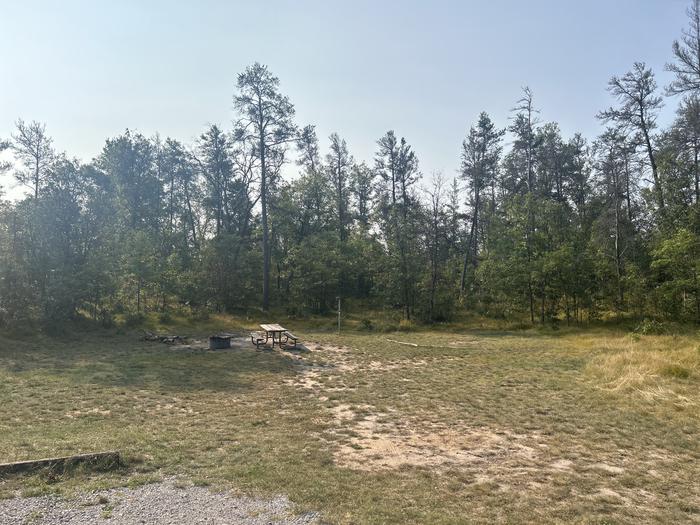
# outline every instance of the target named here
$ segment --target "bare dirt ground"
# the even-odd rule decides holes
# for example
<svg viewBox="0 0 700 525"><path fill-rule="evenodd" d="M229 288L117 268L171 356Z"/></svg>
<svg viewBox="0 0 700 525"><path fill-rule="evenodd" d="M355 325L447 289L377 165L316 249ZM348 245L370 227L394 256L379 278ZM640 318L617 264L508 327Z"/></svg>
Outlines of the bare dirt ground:
<svg viewBox="0 0 700 525"><path fill-rule="evenodd" d="M371 405L365 404L354 406L333 400L329 409L335 423L329 434L349 436L349 441L337 447L334 453L335 463L341 466L364 471L373 471L399 468L404 465L437 468L499 462L507 466L527 460L532 462L539 453L541 447L546 447L537 436L518 434L505 429L495 431L489 428L471 428L420 421L413 418L397 418L395 410L384 412ZM321 379L330 377L341 384L343 374L351 373L399 371L403 368L421 368L428 364L425 359L381 362L373 360L363 365L353 360L351 348L311 342L308 347L315 357L323 356L333 364L322 366L311 366L304 363L304 354L299 355L299 374L288 383L326 401L330 395L349 389L342 386L328 386Z"/></svg>
<svg viewBox="0 0 700 525"><path fill-rule="evenodd" d="M356 415L349 405L338 405L334 411L340 425L348 425L347 431L351 435L349 444L340 446L334 455L337 464L359 470L374 471L381 469L395 469L405 465L421 467L441 468L455 466L473 465L478 463L532 460L537 454L537 450L523 443L529 437L504 431L499 434L487 428L466 429L452 428L436 424L430 425L411 423L401 425L387 419L388 414L373 412L373 407L363 407L370 413L363 416Z"/></svg>

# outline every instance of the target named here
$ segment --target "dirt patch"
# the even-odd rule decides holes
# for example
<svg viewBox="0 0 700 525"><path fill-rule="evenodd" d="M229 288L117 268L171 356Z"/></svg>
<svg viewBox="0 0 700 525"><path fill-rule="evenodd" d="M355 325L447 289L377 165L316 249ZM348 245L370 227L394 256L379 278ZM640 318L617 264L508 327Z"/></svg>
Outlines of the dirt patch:
<svg viewBox="0 0 700 525"><path fill-rule="evenodd" d="M111 415L111 410L103 407L94 407L89 409L79 410L77 409L66 413L64 417L71 419L75 419L80 417L89 416L101 416L106 417Z"/></svg>
<svg viewBox="0 0 700 525"><path fill-rule="evenodd" d="M307 390L314 391L318 391L322 389L323 385L320 379L324 374L328 374L331 367L307 365L301 359L297 359L298 362L296 368L298 373L291 379L285 380L284 383L293 386Z"/></svg>
<svg viewBox="0 0 700 525"><path fill-rule="evenodd" d="M427 361L422 359L416 360L392 361L381 362L383 361L372 361L365 367L359 367L362 369L366 369L372 371L391 371L403 369L421 368L429 364Z"/></svg>
<svg viewBox="0 0 700 525"><path fill-rule="evenodd" d="M621 494L609 488L602 488L596 493L596 497L608 500L615 500L624 501L625 499Z"/></svg>
<svg viewBox="0 0 700 525"><path fill-rule="evenodd" d="M554 470L559 471L571 471L573 466L573 462L569 460L565 459L558 459L549 466Z"/></svg>
<svg viewBox="0 0 700 525"><path fill-rule="evenodd" d="M413 418L409 420L390 410L380 411L370 405L353 405L341 403L328 408L334 424L327 431L328 442L334 447L335 462L339 465L357 470L370 471L398 468L405 465L420 467L442 467L487 464L496 462L532 460L539 454L540 448L526 436L503 430L495 430L487 427L473 428L448 427ZM370 372L377 373L420 368L430 365L426 359L384 360L375 359L368 362L354 359L352 348L310 342L309 348L313 357L327 360L327 365L310 365L302 359L297 362L298 373L286 383L310 393L325 394L345 389L337 381L343 374ZM322 396L322 400L328 401L328 396Z"/></svg>
<svg viewBox="0 0 700 525"><path fill-rule="evenodd" d="M345 422L351 420L355 419L355 413L352 409L350 405L345 404L341 404L332 408L331 411L333 413L335 420L339 423Z"/></svg>
<svg viewBox="0 0 700 525"><path fill-rule="evenodd" d="M591 468L603 471L608 473L615 474L620 474L626 471L622 468L604 463L596 463L591 465Z"/></svg>
<svg viewBox="0 0 700 525"><path fill-rule="evenodd" d="M336 464L357 470L370 471L398 468L405 465L420 467L462 466L518 459L532 461L538 453L535 449L525 444L526 436L485 428L456 429L416 422L397 423L393 421L395 414L373 413L362 416L348 405L339 405L332 410L337 424L346 424L345 432L350 436L348 442L338 447L334 454ZM372 407L362 406L359 412L368 412Z"/></svg>
<svg viewBox="0 0 700 525"><path fill-rule="evenodd" d="M317 394L323 391L336 391L343 389L336 386L332 387L324 385L322 378L336 376L346 373L353 372L358 369L357 364L352 361L349 348L327 345L311 342L305 347L309 350L303 353L290 355L294 362L297 373L293 378L283 381L288 385L299 388L308 392ZM317 364L318 358L327 360L328 364Z"/></svg>
<svg viewBox="0 0 700 525"><path fill-rule="evenodd" d="M324 344L313 342L308 344L309 356L299 355L294 356L297 365L298 375L293 379L287 381L285 383L309 390L344 390L340 388L324 387L319 379L323 376L337 376L350 373L375 372L384 372L405 369L421 368L428 365L428 361L423 359L411 360L395 360L387 361L373 360L369 362L364 362L353 355L353 350L349 347ZM312 355L314 359L321 358L326 360L330 363L326 365L309 365L308 361Z"/></svg>

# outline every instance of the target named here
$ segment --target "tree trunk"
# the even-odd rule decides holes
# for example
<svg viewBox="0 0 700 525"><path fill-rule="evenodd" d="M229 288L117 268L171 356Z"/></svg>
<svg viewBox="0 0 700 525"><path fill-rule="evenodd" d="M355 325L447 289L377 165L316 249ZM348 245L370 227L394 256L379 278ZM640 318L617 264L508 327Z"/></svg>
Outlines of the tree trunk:
<svg viewBox="0 0 700 525"><path fill-rule="evenodd" d="M625 174L626 196L627 212L628 220L632 223L631 193L630 180L629 164L629 160L626 153L625 156Z"/></svg>
<svg viewBox="0 0 700 525"><path fill-rule="evenodd" d="M432 259L431 263L431 281L430 304L430 309L429 311L431 322L434 318L435 299L438 277L438 256L439 249L438 245L439 235L439 204L435 204L433 212L433 237L432 242L433 244L431 252Z"/></svg>
<svg viewBox="0 0 700 525"><path fill-rule="evenodd" d="M169 233L172 234L174 227L174 181L175 177L172 173L170 178L169 201Z"/></svg>
<svg viewBox="0 0 700 525"><path fill-rule="evenodd" d="M541 292L542 296L541 297L541 316L540 314L541 320L541 324L544 325L545 323L545 287L544 282L542 288Z"/></svg>
<svg viewBox="0 0 700 525"><path fill-rule="evenodd" d="M531 278L529 278L528 282L529 304L530 308L531 324L534 324L534 298L533 294Z"/></svg>
<svg viewBox="0 0 700 525"><path fill-rule="evenodd" d="M528 105L528 141L526 154L527 170L528 191L527 198L528 226L528 232L526 236L527 248L528 270L528 287L531 318L531 323L534 324L534 299L532 285L532 271L531 267L532 261L532 237L534 233L534 215L532 209L533 190L534 182L532 159L532 109L529 100Z"/></svg>
<svg viewBox="0 0 700 525"><path fill-rule="evenodd" d="M619 303L618 310L622 309L624 302L622 279L622 263L620 241L620 215L619 182L619 177L616 170L614 170L613 175L614 188L615 224L615 235L614 239L615 249L615 259L618 294L618 299Z"/></svg>
<svg viewBox="0 0 700 525"><path fill-rule="evenodd" d="M142 279L139 275L137 286L137 313L140 313L141 309L141 295Z"/></svg>
<svg viewBox="0 0 700 525"><path fill-rule="evenodd" d="M474 207L467 247L466 248L461 279L460 293L463 295L466 285L466 280L467 268L471 258L472 265L476 267L476 261L478 242L477 243L478 221L478 216L480 204L480 194L479 181L473 180L475 197L474 198Z"/></svg>
<svg viewBox="0 0 700 525"><path fill-rule="evenodd" d="M270 255L269 232L267 202L267 191L265 146L264 137L264 132L261 131L259 142L261 169L261 185L260 189L261 195L261 214L263 233L262 243L263 253L263 292L262 307L263 311L268 311L270 302L269 296L270 278L270 269L271 259Z"/></svg>
<svg viewBox="0 0 700 525"><path fill-rule="evenodd" d="M408 265L405 246L402 240L400 242L400 251L402 270L403 297L405 316L405 320L410 320L411 315L410 308L410 285L408 271Z"/></svg>
<svg viewBox="0 0 700 525"><path fill-rule="evenodd" d="M461 277L460 292L460 296L464 295L466 284L466 274L468 266L469 261L471 238L471 233L468 242L465 252Z"/></svg>
<svg viewBox="0 0 700 525"><path fill-rule="evenodd" d="M194 247L198 248L197 236L196 231L195 225L194 214L192 208L191 201L189 193L189 188L188 184L185 184L185 191L186 201L188 213L188 219L190 223L193 240Z"/></svg>
<svg viewBox="0 0 700 525"><path fill-rule="evenodd" d="M339 229L339 237L341 242L345 242L346 238L345 225L344 223L345 219L344 214L343 197L342 190L343 186L342 173L341 174L342 167L339 159L338 158L337 169L337 205L338 209Z"/></svg>
<svg viewBox="0 0 700 525"><path fill-rule="evenodd" d="M34 198L37 199L38 197L40 177L40 158L38 154L35 159L34 186Z"/></svg>
<svg viewBox="0 0 700 525"><path fill-rule="evenodd" d="M694 293L695 297L696 315L696 322L700 323L700 284L698 280L698 276L697 272L693 269L693 275Z"/></svg>
<svg viewBox="0 0 700 525"><path fill-rule="evenodd" d="M700 205L700 176L699 157L699 153L700 145L696 142L694 145L694 167L695 197L695 201L696 205Z"/></svg>
<svg viewBox="0 0 700 525"><path fill-rule="evenodd" d="M643 115L641 121L643 134L648 155L652 171L653 181L654 179L654 191L659 209L662 215L665 213L665 202L662 187L660 181L655 157L651 143L649 133Z"/></svg>

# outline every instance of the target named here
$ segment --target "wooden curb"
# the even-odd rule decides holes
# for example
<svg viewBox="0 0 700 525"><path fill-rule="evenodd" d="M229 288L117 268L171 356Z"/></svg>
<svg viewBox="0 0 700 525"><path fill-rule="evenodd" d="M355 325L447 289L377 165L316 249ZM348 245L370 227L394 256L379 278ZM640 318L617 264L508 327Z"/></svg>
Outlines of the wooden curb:
<svg viewBox="0 0 700 525"><path fill-rule="evenodd" d="M110 463L114 465L121 465L121 461L119 452L115 451L102 452L74 455L62 457L23 461L0 464L0 475L15 474L32 471L43 468L63 468L80 464L89 463Z"/></svg>

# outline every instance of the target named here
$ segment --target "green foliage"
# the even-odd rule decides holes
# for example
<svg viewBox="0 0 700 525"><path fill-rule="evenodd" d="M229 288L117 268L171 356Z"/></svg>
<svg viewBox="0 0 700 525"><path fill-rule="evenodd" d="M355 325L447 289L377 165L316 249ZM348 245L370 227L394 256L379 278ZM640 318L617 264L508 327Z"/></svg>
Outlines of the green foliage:
<svg viewBox="0 0 700 525"><path fill-rule="evenodd" d="M654 295L660 309L677 318L694 319L700 322L700 280L698 276L700 272L700 237L694 234L687 229L680 229L667 239L662 240L652 252L652 260L651 267L654 272L658 283Z"/></svg>
<svg viewBox="0 0 700 525"><path fill-rule="evenodd" d="M124 322L123 323L125 327L129 328L136 327L142 325L146 318L145 314L140 312L136 313L131 313L127 314L124 318Z"/></svg>
<svg viewBox="0 0 700 525"><path fill-rule="evenodd" d="M166 323L173 312L204 318L212 311L245 312L274 308L296 318L334 313L338 299L360 302L392 314L391 321L363 323L364 330L410 329L414 323L445 323L461 318L465 311L519 323L526 319L550 327L601 319L647 318L700 323L700 117L700 102L693 96L680 103L677 120L655 137L653 120L659 105L653 73L641 63L625 76L611 80L610 89L619 104L599 116L615 125L589 144L579 133L566 139L556 123L540 123L532 91L525 87L508 128L514 139L504 151L503 134L485 112L469 130L462 145L460 176L449 182L435 173L422 190L418 155L406 139L391 130L377 140L374 165L356 160L340 134L330 134L328 151L323 152L313 126L297 127L293 103L279 91L280 81L262 64L254 64L238 76L234 103L237 119L232 130L210 124L191 149L172 139L149 138L130 130L107 140L99 157L85 165L55 151L43 125L19 121L12 142L0 142L0 149L13 151L18 163L17 180L31 188L31 196L15 202L0 201L0 326L42 326L57 331L80 315L110 326L119 315L132 325L153 311ZM297 145L299 175L282 177ZM641 323L638 333L655 333L650 321Z"/></svg>
<svg viewBox="0 0 700 525"><path fill-rule="evenodd" d="M634 332L641 335L662 335L667 333L667 327L662 323L656 320L650 319L644 319L635 327Z"/></svg>
<svg viewBox="0 0 700 525"><path fill-rule="evenodd" d="M259 288L256 283L260 283L260 255L249 239L242 238L238 235L233 233L220 235L207 244L202 250L200 271L192 284L185 282L187 296L189 303L200 307L209 304L221 309L236 310L254 302L259 294Z"/></svg>

